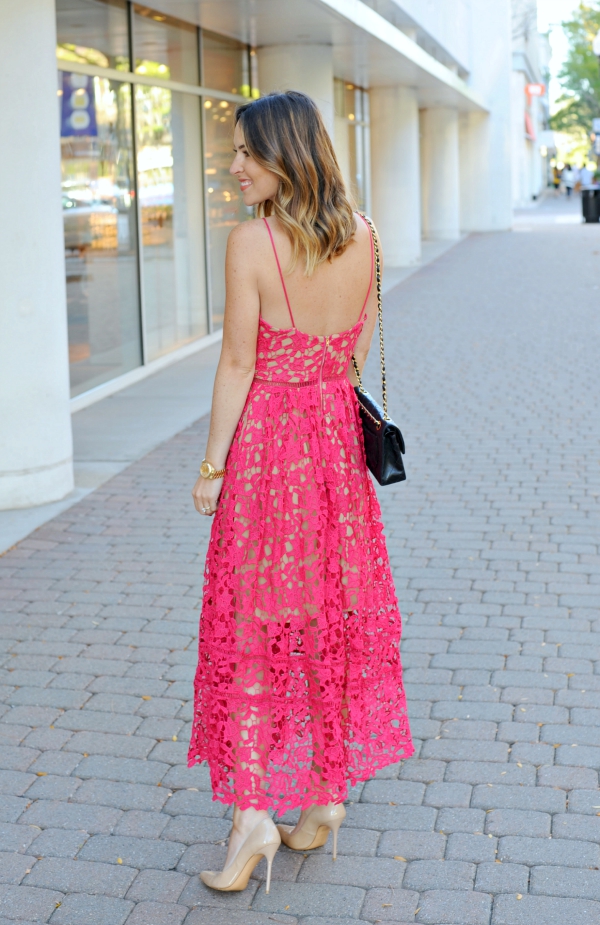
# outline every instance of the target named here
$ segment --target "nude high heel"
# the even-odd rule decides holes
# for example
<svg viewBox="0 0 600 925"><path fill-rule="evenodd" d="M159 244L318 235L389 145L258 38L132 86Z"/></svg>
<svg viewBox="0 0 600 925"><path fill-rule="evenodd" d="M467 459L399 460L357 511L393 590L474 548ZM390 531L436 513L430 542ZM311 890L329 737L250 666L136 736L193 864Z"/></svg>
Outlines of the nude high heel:
<svg viewBox="0 0 600 925"><path fill-rule="evenodd" d="M306 817L300 830L290 825L278 824L277 828L284 844L294 850L304 851L323 846L327 840L330 829L333 834L333 860L337 859L337 837L340 826L346 816L346 811L343 804L330 803L326 805L317 805L312 808Z"/></svg>
<svg viewBox="0 0 600 925"><path fill-rule="evenodd" d="M200 876L202 881L210 888L221 891L240 891L246 888L252 872L264 855L267 861L266 893L270 892L271 871L273 859L281 842L280 834L270 818L265 818L260 821L245 839L232 862L222 872L208 871L201 871Z"/></svg>

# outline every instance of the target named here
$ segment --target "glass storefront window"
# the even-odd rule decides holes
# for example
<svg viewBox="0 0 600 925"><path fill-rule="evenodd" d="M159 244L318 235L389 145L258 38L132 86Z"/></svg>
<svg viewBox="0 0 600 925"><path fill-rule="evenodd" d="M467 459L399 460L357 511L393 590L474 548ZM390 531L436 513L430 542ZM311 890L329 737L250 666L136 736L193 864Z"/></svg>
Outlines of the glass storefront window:
<svg viewBox="0 0 600 925"><path fill-rule="evenodd" d="M135 4L133 22L134 32L133 36L136 73L195 85L199 85L198 32L196 26L143 6Z"/></svg>
<svg viewBox="0 0 600 925"><path fill-rule="evenodd" d="M369 175L369 103L368 92L349 83L336 79L334 83L335 115L335 143L336 153L347 187L358 208L363 211L369 211L369 201L368 179Z"/></svg>
<svg viewBox="0 0 600 925"><path fill-rule="evenodd" d="M248 47L233 39L204 30L202 30L202 85L208 88L249 97L252 95L250 76L250 65Z"/></svg>
<svg viewBox="0 0 600 925"><path fill-rule="evenodd" d="M59 59L128 71L129 67L129 45L126 0L56 0L57 30L57 55Z"/></svg>
<svg viewBox="0 0 600 925"><path fill-rule="evenodd" d="M203 98L205 152L205 181L208 234L208 260L213 330L222 327L225 302L225 256L228 236L232 228L240 222L253 217L254 210L243 205L238 182L229 172L233 157L233 116L235 104L215 98Z"/></svg>
<svg viewBox="0 0 600 925"><path fill-rule="evenodd" d="M141 363L141 351L137 259L137 236L133 170L131 111L131 86L127 83L60 71L59 99L60 103L62 187L71 383L72 394L76 395L132 369Z"/></svg>
<svg viewBox="0 0 600 925"><path fill-rule="evenodd" d="M164 88L138 85L135 90L138 184L142 231L142 267L146 360L153 359L207 333L203 202L201 172L201 137L200 100L198 96L174 92Z"/></svg>
<svg viewBox="0 0 600 925"><path fill-rule="evenodd" d="M231 228L255 213L243 205L237 181L228 173L232 158L233 115L236 104L221 97L231 93L248 99L259 97L255 51L239 41L207 31L144 4L127 0L56 0L63 205L71 381L72 395L77 395L222 327L225 298L225 252ZM78 64L92 65L96 77L75 73ZM129 72L115 81L104 76L106 68ZM162 81L188 85L177 92L160 85ZM217 95L200 98L197 91L201 83ZM152 81L141 84L131 71Z"/></svg>

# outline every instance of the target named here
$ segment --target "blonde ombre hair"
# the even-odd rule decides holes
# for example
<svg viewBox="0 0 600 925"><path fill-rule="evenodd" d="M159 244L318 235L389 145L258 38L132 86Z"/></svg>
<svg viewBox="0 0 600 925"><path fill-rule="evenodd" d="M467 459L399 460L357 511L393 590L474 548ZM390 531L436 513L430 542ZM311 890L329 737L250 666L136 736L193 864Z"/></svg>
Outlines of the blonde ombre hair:
<svg viewBox="0 0 600 925"><path fill-rule="evenodd" d="M257 207L259 216L275 215L290 239L292 247L291 271L302 254L305 261L305 273L309 277L321 263L343 253L351 241L356 228L354 215L330 138L317 107L311 98L297 90L271 94L237 107L235 119L243 131L246 150L257 163L278 176L280 181L276 196Z"/></svg>

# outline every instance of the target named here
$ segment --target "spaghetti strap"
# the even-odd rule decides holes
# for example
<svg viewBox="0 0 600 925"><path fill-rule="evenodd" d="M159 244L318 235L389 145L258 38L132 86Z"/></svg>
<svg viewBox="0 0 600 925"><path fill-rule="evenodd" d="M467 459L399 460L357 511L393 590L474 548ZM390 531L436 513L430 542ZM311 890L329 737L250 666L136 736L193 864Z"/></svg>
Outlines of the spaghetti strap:
<svg viewBox="0 0 600 925"><path fill-rule="evenodd" d="M357 323L358 323L362 320L370 294L372 289L374 273L374 243L373 238L369 224L361 214L362 213L356 213L361 217L369 232L369 236L371 248L371 265L370 280L368 289L364 303Z"/></svg>
<svg viewBox="0 0 600 925"><path fill-rule="evenodd" d="M277 265L286 301L292 325L293 329L296 327L287 291L284 280L284 277L281 268L275 244L271 230L266 218L262 217L266 226L271 242Z"/></svg>

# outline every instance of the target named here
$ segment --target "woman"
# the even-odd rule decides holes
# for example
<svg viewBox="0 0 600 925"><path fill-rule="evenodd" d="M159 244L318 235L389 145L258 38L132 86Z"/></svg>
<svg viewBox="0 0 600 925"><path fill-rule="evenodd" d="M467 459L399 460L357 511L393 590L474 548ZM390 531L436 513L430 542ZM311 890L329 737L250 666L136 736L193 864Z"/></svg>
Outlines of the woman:
<svg viewBox="0 0 600 925"><path fill-rule="evenodd" d="M243 890L260 856L267 857L269 888L272 859L281 840L298 851L320 846L334 832L334 854L348 783L371 778L377 769L412 754L399 655L401 625L376 496L366 466L350 356L364 366L376 319L373 246L369 224L351 210L331 142L315 104L304 94L289 91L245 104L237 108L231 173L238 178L245 205L258 207L260 218L238 225L229 236L226 260L227 294L222 352L216 376L206 457L192 494L198 512L214 518L206 563L189 765L208 760L215 799L235 806L225 870L200 874L205 884L220 890ZM274 825L267 810L303 809L297 826Z"/></svg>

